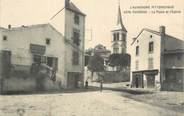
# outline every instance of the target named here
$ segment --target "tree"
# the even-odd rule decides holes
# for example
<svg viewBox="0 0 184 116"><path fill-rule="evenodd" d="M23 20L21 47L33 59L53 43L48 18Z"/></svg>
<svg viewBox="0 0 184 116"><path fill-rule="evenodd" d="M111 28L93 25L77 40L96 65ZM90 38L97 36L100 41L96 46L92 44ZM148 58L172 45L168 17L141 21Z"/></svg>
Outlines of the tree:
<svg viewBox="0 0 184 116"><path fill-rule="evenodd" d="M87 49L85 50L85 54L90 55L92 55L94 51L94 49L92 48Z"/></svg>
<svg viewBox="0 0 184 116"><path fill-rule="evenodd" d="M90 49L85 50L85 66L87 66L89 62L90 57L93 55L94 51L94 49L92 48L88 48Z"/></svg>
<svg viewBox="0 0 184 116"><path fill-rule="evenodd" d="M89 61L88 68L91 72L92 73L92 77L93 77L93 73L96 72L100 72L104 71L104 62L103 58L96 54L94 54L94 55L90 57Z"/></svg>
<svg viewBox="0 0 184 116"><path fill-rule="evenodd" d="M125 68L130 67L130 55L128 54L113 54L109 56L109 61L108 59L109 66L116 67L120 67L120 70L124 69L122 68L127 69Z"/></svg>

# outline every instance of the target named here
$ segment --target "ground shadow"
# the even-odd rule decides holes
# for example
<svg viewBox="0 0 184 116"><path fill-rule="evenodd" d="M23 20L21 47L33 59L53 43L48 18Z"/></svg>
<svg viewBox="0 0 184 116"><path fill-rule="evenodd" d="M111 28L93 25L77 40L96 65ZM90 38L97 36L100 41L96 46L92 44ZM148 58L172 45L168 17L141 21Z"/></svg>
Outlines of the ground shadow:
<svg viewBox="0 0 184 116"><path fill-rule="evenodd" d="M6 96L10 95L31 95L36 94L34 95L45 94L55 94L70 93L79 93L90 92L99 91L99 88L98 87L90 86L87 88L80 88L66 89L56 90L42 91L30 91L32 92L28 91L30 92L22 91L15 91L17 92L13 91L15 92L9 91L5 92L2 94L0 94L5 96L8 95Z"/></svg>

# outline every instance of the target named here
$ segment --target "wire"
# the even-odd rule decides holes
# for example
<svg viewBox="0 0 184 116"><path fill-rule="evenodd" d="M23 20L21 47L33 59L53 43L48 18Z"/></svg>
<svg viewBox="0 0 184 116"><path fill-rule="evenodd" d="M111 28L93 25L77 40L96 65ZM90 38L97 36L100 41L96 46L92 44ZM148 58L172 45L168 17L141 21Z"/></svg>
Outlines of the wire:
<svg viewBox="0 0 184 116"><path fill-rule="evenodd" d="M60 12L62 12L65 7L64 7L59 11L54 15L54 16L50 18L50 20L54 19Z"/></svg>

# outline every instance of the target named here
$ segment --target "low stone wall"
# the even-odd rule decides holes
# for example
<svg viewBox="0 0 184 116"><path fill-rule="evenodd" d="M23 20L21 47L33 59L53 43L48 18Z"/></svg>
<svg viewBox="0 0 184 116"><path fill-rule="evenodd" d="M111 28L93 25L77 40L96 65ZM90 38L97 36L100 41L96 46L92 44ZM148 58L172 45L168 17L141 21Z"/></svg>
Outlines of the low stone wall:
<svg viewBox="0 0 184 116"><path fill-rule="evenodd" d="M173 83L175 82L171 83L172 82L168 83L166 83L166 82L162 84L162 89L160 90L165 91L173 91L184 92L184 84L182 83Z"/></svg>
<svg viewBox="0 0 184 116"><path fill-rule="evenodd" d="M8 79L4 79L3 86L3 92L7 92L22 91L20 92L25 91L34 91L36 88L36 83L35 79L27 78L29 79L19 78L10 78Z"/></svg>
<svg viewBox="0 0 184 116"><path fill-rule="evenodd" d="M42 75L31 75L30 73L23 71L17 71L10 74L12 75L8 78L3 78L5 79L1 80L1 93L9 93L14 92L12 93L21 92L29 92L42 91L46 91L59 90L60 88L60 84L49 79L50 78L45 77Z"/></svg>
<svg viewBox="0 0 184 116"><path fill-rule="evenodd" d="M43 81L40 83L37 82L37 79L33 78L26 78L28 79L20 78L10 78L8 79L4 79L3 84L3 90L2 88L3 93L20 92L28 92L43 91L48 91L57 90L61 89L59 88L59 84L48 79L41 80Z"/></svg>
<svg viewBox="0 0 184 116"><path fill-rule="evenodd" d="M115 71L108 71L104 72L99 72L99 74L95 72L94 71L93 78L90 76L90 78L94 81L99 81L101 77L102 78L103 78L104 83L110 83L125 82L129 82L130 80L130 72L128 71L119 72ZM89 76L90 75L91 75L91 72L88 72L89 74L85 74Z"/></svg>
<svg viewBox="0 0 184 116"><path fill-rule="evenodd" d="M116 82L126 82L130 81L130 76L129 71L120 72L112 71L107 71L109 72L104 72L103 76L104 74L104 82L109 83L110 83L113 82L111 83Z"/></svg>

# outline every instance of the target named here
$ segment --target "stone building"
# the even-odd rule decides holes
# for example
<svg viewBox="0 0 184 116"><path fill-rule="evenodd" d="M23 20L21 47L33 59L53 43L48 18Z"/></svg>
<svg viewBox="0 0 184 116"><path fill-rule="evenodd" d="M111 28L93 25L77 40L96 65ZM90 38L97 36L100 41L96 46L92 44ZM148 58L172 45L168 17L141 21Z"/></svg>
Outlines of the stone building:
<svg viewBox="0 0 184 116"><path fill-rule="evenodd" d="M85 16L71 1L65 0L65 5L62 10L63 11L54 16L50 23L46 24L41 24L28 26L14 27L8 26L8 28L0 28L0 67L0 74L1 91L33 91L37 89L37 86L41 84L45 90L65 88L75 88L83 85L84 69L84 44L85 22ZM32 71L36 70L33 66L40 63L45 65L52 70L56 70L56 75L54 80L44 77L38 85L37 81L36 76L32 75ZM61 20L58 22L56 21Z"/></svg>
<svg viewBox="0 0 184 116"><path fill-rule="evenodd" d="M85 32L85 16L86 16L80 9L76 7L74 3L70 2L70 0L65 0L65 7L62 9L55 15L50 19L52 19L50 23L60 32L63 34L65 39L68 44L71 44L68 46L66 46L65 57L65 63L67 64L65 67L67 71L65 71L65 77L67 77L67 83L73 83L68 85L69 88L74 88L72 87L77 86L78 79L84 76L84 66L85 64L84 47L85 40L84 42ZM60 22L65 22L63 23Z"/></svg>
<svg viewBox="0 0 184 116"><path fill-rule="evenodd" d="M132 49L131 58L131 83L132 87L141 88L161 88L161 90L172 90L183 91L184 89L184 81L183 83L184 77L183 72L184 68L183 57L184 41L181 40L166 34L164 26L160 26L160 32L149 29L144 29L139 33L137 37L133 39L133 43L131 45Z"/></svg>
<svg viewBox="0 0 184 116"><path fill-rule="evenodd" d="M112 44L111 46L112 50L111 50L113 54L117 54L126 53L127 51L127 39L126 41L127 37L127 31L124 25L123 24L122 18L120 5L119 4L118 9L117 22L114 28L111 32L112 33L112 37L111 44Z"/></svg>

